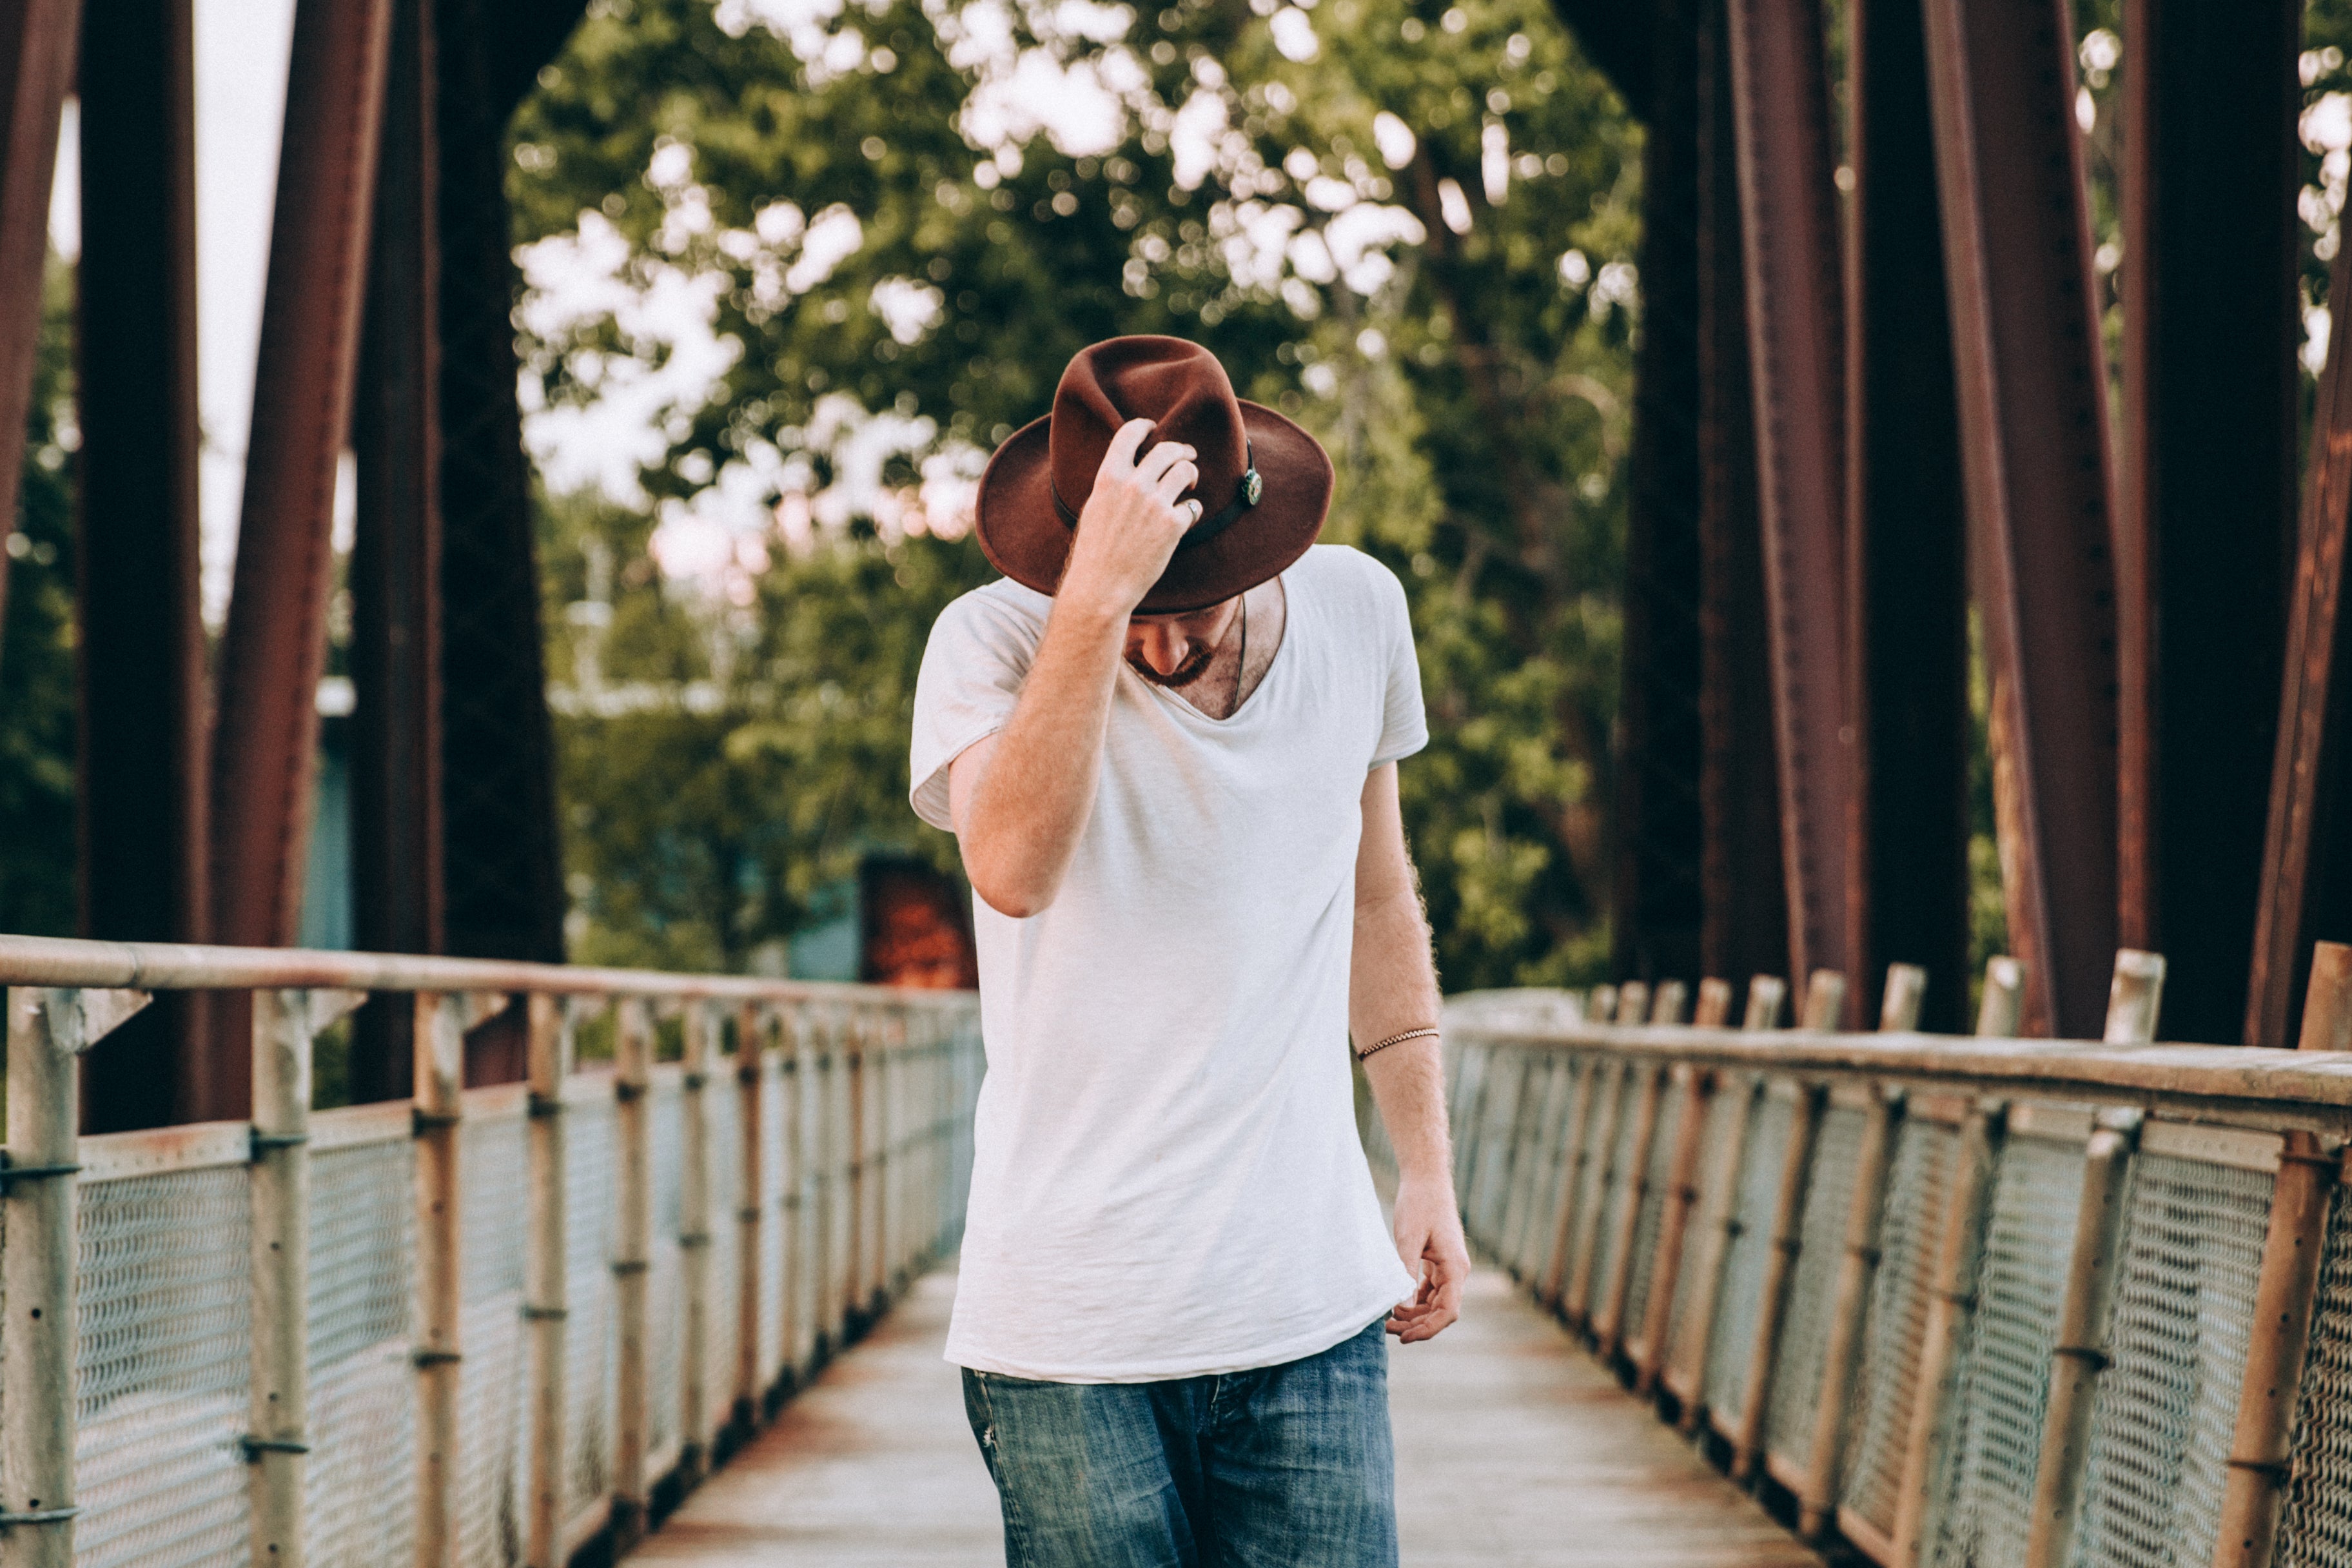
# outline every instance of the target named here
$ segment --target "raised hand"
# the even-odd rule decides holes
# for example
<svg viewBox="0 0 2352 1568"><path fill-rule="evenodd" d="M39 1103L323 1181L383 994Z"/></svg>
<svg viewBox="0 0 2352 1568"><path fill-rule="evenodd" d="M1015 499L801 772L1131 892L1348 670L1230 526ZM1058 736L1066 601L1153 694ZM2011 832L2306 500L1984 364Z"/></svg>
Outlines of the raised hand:
<svg viewBox="0 0 2352 1568"><path fill-rule="evenodd" d="M1124 618L1158 581L1183 534L1202 514L1200 500L1180 499L1199 481L1195 449L1181 443L1162 442L1142 449L1154 423L1138 418L1122 426L1113 437L1079 519L1071 552L1056 598L1080 600L1101 612Z"/></svg>

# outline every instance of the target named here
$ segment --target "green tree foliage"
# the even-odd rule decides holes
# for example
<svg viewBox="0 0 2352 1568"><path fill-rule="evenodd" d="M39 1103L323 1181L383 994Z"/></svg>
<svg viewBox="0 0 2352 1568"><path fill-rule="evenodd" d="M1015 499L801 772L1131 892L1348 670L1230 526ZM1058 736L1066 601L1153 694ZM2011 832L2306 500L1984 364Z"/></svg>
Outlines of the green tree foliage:
<svg viewBox="0 0 2352 1568"><path fill-rule="evenodd" d="M4 636L0 634L0 931L68 936L76 931L76 805L72 529L76 432L71 409L71 279L67 268L53 263L47 278L26 447L15 528L0 566L8 575Z"/></svg>
<svg viewBox="0 0 2352 1568"><path fill-rule="evenodd" d="M517 120L513 189L530 290L523 308L534 437L557 495L599 479L607 498L551 502L546 519L551 616L602 622L596 701L564 685L563 774L583 955L733 962L803 919L811 893L866 847L908 848L951 867L953 843L919 826L904 805L907 710L924 634L943 602L989 574L953 513L989 447L1044 408L1071 352L1118 332L1174 332L1210 345L1246 395L1292 412L1331 446L1341 477L1328 537L1365 547L1397 569L1412 594L1435 739L1404 772L1408 816L1454 986L1556 980L1596 971L1603 954L1609 731L1613 719L1640 134L1538 0L1324 0L1310 11L1262 0L1181 0L1158 13L1081 1L602 0ZM604 609L576 610L598 553L612 563ZM628 409L646 438L588 437ZM581 641L577 626L558 635L560 679ZM723 558L686 571L683 540Z"/></svg>

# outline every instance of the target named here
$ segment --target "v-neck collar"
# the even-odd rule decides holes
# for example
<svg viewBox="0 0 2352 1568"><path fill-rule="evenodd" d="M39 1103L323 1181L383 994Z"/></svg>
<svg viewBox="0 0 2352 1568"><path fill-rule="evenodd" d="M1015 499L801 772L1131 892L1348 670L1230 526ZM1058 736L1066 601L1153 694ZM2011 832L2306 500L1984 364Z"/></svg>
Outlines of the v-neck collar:
<svg viewBox="0 0 2352 1568"><path fill-rule="evenodd" d="M1213 726L1231 727L1252 711L1286 662L1296 630L1296 595L1286 570L1273 579L1281 593L1284 607L1281 638L1265 673L1255 686L1245 690L1234 710L1223 718L1213 716L1175 691L1133 677L1158 697L1190 719Z"/></svg>

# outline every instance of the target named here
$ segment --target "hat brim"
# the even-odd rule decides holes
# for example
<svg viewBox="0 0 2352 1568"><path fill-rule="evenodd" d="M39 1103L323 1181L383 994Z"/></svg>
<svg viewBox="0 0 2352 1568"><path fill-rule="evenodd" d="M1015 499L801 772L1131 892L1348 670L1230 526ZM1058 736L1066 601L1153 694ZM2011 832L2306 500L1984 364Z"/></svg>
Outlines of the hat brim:
<svg viewBox="0 0 2352 1568"><path fill-rule="evenodd" d="M1328 512L1334 479L1330 458L1315 437L1278 412L1244 400L1238 402L1264 490L1260 501L1223 531L1196 545L1180 546L1160 579L1135 609L1138 614L1181 614L1218 605L1282 573L1314 543ZM975 526L983 554L1004 575L1049 596L1056 591L1070 552L1075 530L1061 520L1053 496L1048 446L1049 417L1041 417L1015 432L993 454L982 478Z"/></svg>

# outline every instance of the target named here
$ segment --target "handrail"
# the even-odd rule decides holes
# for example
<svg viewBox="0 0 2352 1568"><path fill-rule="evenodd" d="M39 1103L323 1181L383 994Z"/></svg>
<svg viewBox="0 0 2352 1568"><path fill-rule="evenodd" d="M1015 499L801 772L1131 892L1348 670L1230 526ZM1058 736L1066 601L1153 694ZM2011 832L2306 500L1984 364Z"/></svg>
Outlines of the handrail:
<svg viewBox="0 0 2352 1568"><path fill-rule="evenodd" d="M1570 1051L1601 1049L1613 1056L1796 1073L1909 1079L1935 1087L2028 1089L2038 1095L2095 1099L2125 1094L2163 1100L2236 1101L2276 1110L2282 1100L2352 1114L2352 1052L2171 1044L2119 1046L2093 1041L2001 1040L1918 1033L1882 1035L1785 1030L1749 1032L1682 1026L1568 1024L1548 1031L1490 1026L1455 1016L1449 1026L1511 1048Z"/></svg>
<svg viewBox="0 0 2352 1568"><path fill-rule="evenodd" d="M2300 1050L2155 1044L2164 961L2150 953L2120 954L2104 1041L2008 1040L2021 975L2006 958L1993 963L1977 1037L1912 1033L1917 976L1893 975L1881 1033L1777 1029L1782 983L1759 976L1742 1029L1729 1029L1729 986L1705 983L1706 1026L1651 1023L1641 985L1457 996L1446 1006L1448 1075L1465 1220L1473 1238L1737 1479L1779 1497L1809 1541L1843 1540L1884 1568L2058 1568L2077 1562L2256 1567L2329 1560L2352 1523L2352 949L2321 944ZM1807 988L1809 1018L1834 1016L1843 982L1819 974Z"/></svg>
<svg viewBox="0 0 2352 1568"><path fill-rule="evenodd" d="M145 1541L169 1538L175 1563L379 1562L449 1568L510 1560L558 1568L593 1539L616 1556L652 1523L656 1500L693 1485L960 1236L982 1055L973 993L403 955L1 938L7 1133L0 1179L0 1552L13 1566L124 1561ZM248 993L254 1019L251 1121L79 1137L80 1074L88 1048L168 989ZM373 993L402 994L415 1079L406 1100L312 1113L318 1040ZM466 1036L506 1011L526 1043L524 1082L464 1089ZM611 1011L614 1061L581 1062L581 1028ZM683 1059L655 1063L656 1016L679 1011Z"/></svg>
<svg viewBox="0 0 2352 1568"><path fill-rule="evenodd" d="M957 994L845 984L418 955L131 942L0 935L0 985L189 990L326 989L439 993L540 993L562 995L630 995L670 999L782 1003L869 998L880 993L916 1006L963 1005L944 1000Z"/></svg>

